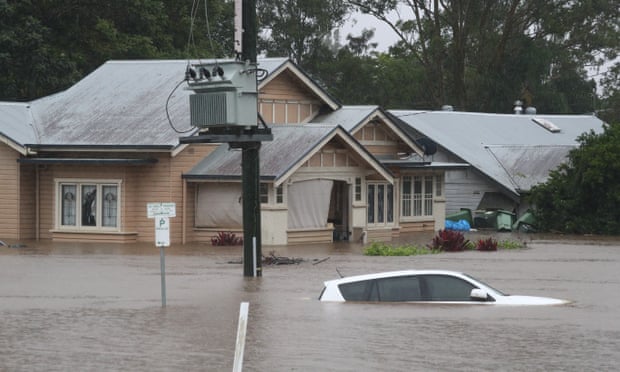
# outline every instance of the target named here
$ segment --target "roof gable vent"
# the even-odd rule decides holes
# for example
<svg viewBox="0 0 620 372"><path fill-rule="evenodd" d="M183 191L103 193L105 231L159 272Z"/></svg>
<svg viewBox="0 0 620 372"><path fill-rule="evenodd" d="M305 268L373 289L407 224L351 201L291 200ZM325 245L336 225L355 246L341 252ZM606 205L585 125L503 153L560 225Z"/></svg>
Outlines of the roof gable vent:
<svg viewBox="0 0 620 372"><path fill-rule="evenodd" d="M561 131L561 129L553 123L550 121L546 119L537 117L532 118L532 120L537 124L549 131L553 133L557 133Z"/></svg>

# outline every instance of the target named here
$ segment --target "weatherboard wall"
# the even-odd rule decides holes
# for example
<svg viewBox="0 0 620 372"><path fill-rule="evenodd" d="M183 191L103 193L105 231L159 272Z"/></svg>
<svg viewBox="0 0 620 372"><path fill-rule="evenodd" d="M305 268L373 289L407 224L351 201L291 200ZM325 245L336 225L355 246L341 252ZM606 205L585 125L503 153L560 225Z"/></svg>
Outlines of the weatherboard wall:
<svg viewBox="0 0 620 372"><path fill-rule="evenodd" d="M16 160L19 156L16 151L4 144L0 143L0 191L0 220L0 240L15 240L20 238L19 231L19 195L20 177L19 166Z"/></svg>

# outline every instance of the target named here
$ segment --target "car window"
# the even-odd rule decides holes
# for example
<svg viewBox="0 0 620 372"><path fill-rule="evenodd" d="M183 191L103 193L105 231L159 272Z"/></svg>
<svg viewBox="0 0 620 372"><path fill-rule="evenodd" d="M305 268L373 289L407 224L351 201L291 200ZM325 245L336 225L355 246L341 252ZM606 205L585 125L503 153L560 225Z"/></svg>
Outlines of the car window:
<svg viewBox="0 0 620 372"><path fill-rule="evenodd" d="M367 301L369 297L369 292L373 281L371 280L364 280L355 282L347 283L343 283L338 286L343 297L347 301Z"/></svg>
<svg viewBox="0 0 620 372"><path fill-rule="evenodd" d="M379 301L391 301L395 302L410 301L421 301L421 293L419 279L415 276L404 276L402 277L397 277L378 279L377 282L377 296Z"/></svg>
<svg viewBox="0 0 620 372"><path fill-rule="evenodd" d="M428 299L432 301L471 301L470 294L472 289L477 287L466 281L455 277L443 275L425 275L424 279L426 287Z"/></svg>

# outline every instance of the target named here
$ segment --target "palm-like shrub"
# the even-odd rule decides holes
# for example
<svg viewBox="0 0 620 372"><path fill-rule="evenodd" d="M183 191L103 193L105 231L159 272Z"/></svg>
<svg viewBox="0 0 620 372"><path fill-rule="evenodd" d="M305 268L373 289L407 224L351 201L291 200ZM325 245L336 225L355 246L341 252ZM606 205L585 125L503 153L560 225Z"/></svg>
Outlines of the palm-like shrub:
<svg viewBox="0 0 620 372"><path fill-rule="evenodd" d="M479 251L497 251L498 247L498 243L497 240L496 240L491 237L490 237L486 239L479 239L475 248Z"/></svg>
<svg viewBox="0 0 620 372"><path fill-rule="evenodd" d="M243 238L237 237L234 233L230 232L219 232L216 236L211 238L212 245L217 246L221 246L242 245L243 243Z"/></svg>
<svg viewBox="0 0 620 372"><path fill-rule="evenodd" d="M439 230L436 236L432 240L428 247L429 249L441 251L452 252L464 251L469 244L469 240L465 239L464 234L458 231L452 230Z"/></svg>

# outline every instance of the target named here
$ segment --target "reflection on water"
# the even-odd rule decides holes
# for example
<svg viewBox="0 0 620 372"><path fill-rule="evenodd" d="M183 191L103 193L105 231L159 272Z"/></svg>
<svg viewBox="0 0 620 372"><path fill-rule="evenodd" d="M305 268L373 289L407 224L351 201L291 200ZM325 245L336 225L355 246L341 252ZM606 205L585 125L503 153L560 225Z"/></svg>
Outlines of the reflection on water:
<svg viewBox="0 0 620 372"><path fill-rule="evenodd" d="M411 257L365 257L359 244L345 244L263 248L264 255L274 249L278 255L304 258L299 265L265 266L263 278L244 278L242 265L234 263L241 257L241 247L181 246L166 250L167 308L161 308L158 249L149 245L30 244L25 248L0 247L0 370L15 371L119 370L146 371L194 370L227 371L232 369L239 305L243 300L250 303L244 366L245 371L291 371L532 370L536 371L559 370L597 371L615 370L620 363L620 276L620 243L608 240L591 243L545 239L528 241L528 249L494 252L469 252ZM572 299L571 305L543 307L448 306L444 305L321 303L316 300L324 281L338 277L337 270L346 275L411 268L434 268L463 271L509 293Z"/></svg>

